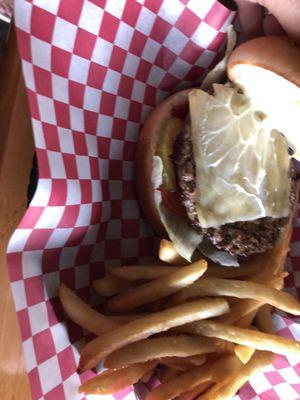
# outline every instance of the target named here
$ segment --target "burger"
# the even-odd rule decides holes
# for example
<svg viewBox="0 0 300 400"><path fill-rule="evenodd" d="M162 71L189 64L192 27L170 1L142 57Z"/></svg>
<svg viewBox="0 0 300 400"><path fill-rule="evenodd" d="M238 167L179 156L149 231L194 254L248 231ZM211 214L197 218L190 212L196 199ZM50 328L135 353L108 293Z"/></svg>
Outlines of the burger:
<svg viewBox="0 0 300 400"><path fill-rule="evenodd" d="M300 159L300 50L288 37L259 37L240 45L233 50L226 62L226 79L221 83L217 82L197 88L183 90L170 96L154 109L145 122L139 135L136 152L136 178L139 201L146 217L156 232L163 237L169 237L179 254L190 261L196 249L222 265L236 265L256 255L273 249L280 241L290 225L296 198L295 172L293 162Z"/></svg>

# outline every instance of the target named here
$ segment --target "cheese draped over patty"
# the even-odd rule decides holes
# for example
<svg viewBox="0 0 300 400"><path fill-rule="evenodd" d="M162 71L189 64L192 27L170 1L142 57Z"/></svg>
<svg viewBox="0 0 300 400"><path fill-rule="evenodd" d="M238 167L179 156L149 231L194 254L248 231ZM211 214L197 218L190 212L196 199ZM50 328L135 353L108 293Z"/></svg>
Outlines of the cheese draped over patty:
<svg viewBox="0 0 300 400"><path fill-rule="evenodd" d="M278 127L271 116L261 111L248 95L240 91L237 87L226 85L215 84L213 96L200 89L193 89L189 96L193 151L195 160L196 172L196 209L202 228L217 227L227 223L242 221L249 221L264 217L271 217L276 218L289 216L291 206L289 198L291 188L289 144L285 136L278 131Z"/></svg>

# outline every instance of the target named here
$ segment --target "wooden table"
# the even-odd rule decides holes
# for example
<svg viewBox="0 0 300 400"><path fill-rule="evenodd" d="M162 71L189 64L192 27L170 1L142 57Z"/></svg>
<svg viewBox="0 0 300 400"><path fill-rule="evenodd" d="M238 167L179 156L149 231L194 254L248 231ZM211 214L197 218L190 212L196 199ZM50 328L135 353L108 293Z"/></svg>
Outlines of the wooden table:
<svg viewBox="0 0 300 400"><path fill-rule="evenodd" d="M12 28L4 55L0 57L0 219L1 223L0 234L0 369L0 399L7 400L31 400L28 378L25 369L20 334L9 283L6 261L6 248L9 238L26 210L27 196L27 189L34 150L31 126L27 102L14 30Z"/></svg>

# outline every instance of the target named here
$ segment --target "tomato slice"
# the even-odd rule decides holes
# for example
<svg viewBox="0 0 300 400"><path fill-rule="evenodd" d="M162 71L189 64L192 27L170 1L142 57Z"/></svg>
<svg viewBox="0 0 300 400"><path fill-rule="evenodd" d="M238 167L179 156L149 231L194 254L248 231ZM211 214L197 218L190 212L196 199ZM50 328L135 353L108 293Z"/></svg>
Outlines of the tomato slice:
<svg viewBox="0 0 300 400"><path fill-rule="evenodd" d="M162 197L162 202L165 207L170 211L174 213L182 216L186 216L186 211L184 207L181 202L180 195L178 191L173 191L171 192L166 190L161 186L159 190L161 191Z"/></svg>

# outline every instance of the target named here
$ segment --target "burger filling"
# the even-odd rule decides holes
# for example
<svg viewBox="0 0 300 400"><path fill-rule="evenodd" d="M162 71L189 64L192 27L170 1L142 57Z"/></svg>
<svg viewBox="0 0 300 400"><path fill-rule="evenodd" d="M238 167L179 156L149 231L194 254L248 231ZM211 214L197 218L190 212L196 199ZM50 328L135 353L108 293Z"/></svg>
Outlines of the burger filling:
<svg viewBox="0 0 300 400"><path fill-rule="evenodd" d="M153 158L152 181L156 206L165 228L177 251L189 261L196 248L216 262L226 265L238 265L238 257L247 257L273 247L287 223L294 205L296 189L292 156L300 162L299 117L300 91L298 86L270 70L250 64L237 64L234 68L233 81L222 84L215 83L225 81L227 61L236 43L236 36L233 30L229 28L227 46L224 58L206 76L201 85L201 89L193 89L189 95L189 107L183 118L176 111L171 119L162 130L159 149ZM188 112L188 122L184 119Z"/></svg>
<svg viewBox="0 0 300 400"><path fill-rule="evenodd" d="M292 159L289 150L289 143L285 136L274 127L273 119L259 110L249 97L232 84L221 85L213 84L213 92L207 93L200 89L192 90L189 96L189 110L188 119L185 123L176 115L166 123L162 131L159 149L154 159L156 175L162 177L153 180L156 191L155 197L161 218L172 241L177 244L179 253L189 260L196 247L208 242L212 244L216 250L234 257L247 257L273 247L288 221L295 199L295 187L291 165Z"/></svg>
<svg viewBox="0 0 300 400"><path fill-rule="evenodd" d="M218 227L203 228L200 223L196 209L196 190L195 165L191 135L190 123L186 123L182 132L177 136L174 155L174 161L176 168L178 184L180 188L181 200L186 210L186 214L193 228L210 240L219 250L224 250L235 256L242 256L247 257L253 254L263 252L270 248L272 248L278 239L282 230L288 222L288 217L277 218L267 217L260 218L250 221L242 221L224 224ZM295 200L295 189L293 184L293 189L290 195L291 207Z"/></svg>

